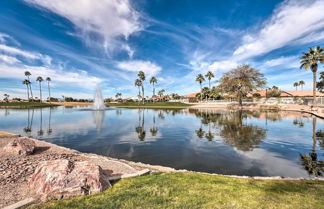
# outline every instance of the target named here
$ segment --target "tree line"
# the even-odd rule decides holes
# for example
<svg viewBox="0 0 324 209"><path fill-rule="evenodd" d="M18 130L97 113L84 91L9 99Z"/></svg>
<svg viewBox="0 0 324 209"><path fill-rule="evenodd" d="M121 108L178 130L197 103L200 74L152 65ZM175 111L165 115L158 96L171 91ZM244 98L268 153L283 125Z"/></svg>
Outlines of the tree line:
<svg viewBox="0 0 324 209"><path fill-rule="evenodd" d="M27 91L27 95L28 101L35 101L37 97L34 97L31 85L32 83L30 77L32 75L29 71L25 71L24 75L28 78L26 79L24 79L22 83L24 85L26 85ZM42 102L42 82L44 81L43 77L39 76L36 78L36 82L40 83L39 84L39 94L40 98L39 102ZM48 88L48 100L51 101L51 95L50 86L50 82L52 81L50 77L46 77L47 84Z"/></svg>

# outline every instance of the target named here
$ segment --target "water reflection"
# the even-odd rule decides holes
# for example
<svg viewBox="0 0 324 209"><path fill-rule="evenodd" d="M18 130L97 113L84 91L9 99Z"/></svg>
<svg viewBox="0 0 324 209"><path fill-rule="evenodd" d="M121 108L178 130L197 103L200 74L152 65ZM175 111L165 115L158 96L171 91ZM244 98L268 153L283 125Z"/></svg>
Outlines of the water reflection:
<svg viewBox="0 0 324 209"><path fill-rule="evenodd" d="M309 175L318 176L323 176L324 174L324 161L318 159L318 155L316 152L316 148L317 136L321 135L321 133L320 132L316 132L316 117L313 117L312 124L312 134L313 142L312 151L308 154L305 153L300 155L301 163L309 174Z"/></svg>
<svg viewBox="0 0 324 209"><path fill-rule="evenodd" d="M105 116L105 111L101 110L93 110L92 112L93 118L96 128L97 131L100 131L103 125L104 120Z"/></svg>
<svg viewBox="0 0 324 209"><path fill-rule="evenodd" d="M5 130L19 134L35 137L85 152L92 152L118 158L168 166L180 169L185 169L226 174L247 175L258 175L265 176L274 175L296 177L318 176L323 175L324 135L324 120L313 118L307 114L287 112L261 111L234 111L199 109L178 109L174 110L162 109L129 109L111 108L106 111L82 111L81 109L60 107L55 109L40 109L10 110L10 115L4 116L5 110L0 110L0 127Z"/></svg>

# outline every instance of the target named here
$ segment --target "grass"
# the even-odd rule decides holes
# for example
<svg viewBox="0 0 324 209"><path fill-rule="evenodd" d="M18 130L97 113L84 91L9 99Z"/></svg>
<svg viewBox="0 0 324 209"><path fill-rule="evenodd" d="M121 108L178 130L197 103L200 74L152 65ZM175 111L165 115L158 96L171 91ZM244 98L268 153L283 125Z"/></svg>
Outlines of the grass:
<svg viewBox="0 0 324 209"><path fill-rule="evenodd" d="M34 102L11 102L9 103L0 103L0 108L2 107L19 108L38 107L44 107L59 106L55 104L46 103Z"/></svg>
<svg viewBox="0 0 324 209"><path fill-rule="evenodd" d="M53 201L32 206L29 208L46 209L54 209L78 208L83 209L98 208L250 208L308 208L323 208L324 202L324 181L312 180L281 181L279 180L261 180L234 178L229 177L190 173L156 173L156 174L121 180L115 183L113 187L102 193L72 199Z"/></svg>
<svg viewBox="0 0 324 209"><path fill-rule="evenodd" d="M178 102L150 102L146 103L130 102L126 102L122 103L107 103L108 106L119 107L142 107L159 108L182 108L191 106L192 105Z"/></svg>

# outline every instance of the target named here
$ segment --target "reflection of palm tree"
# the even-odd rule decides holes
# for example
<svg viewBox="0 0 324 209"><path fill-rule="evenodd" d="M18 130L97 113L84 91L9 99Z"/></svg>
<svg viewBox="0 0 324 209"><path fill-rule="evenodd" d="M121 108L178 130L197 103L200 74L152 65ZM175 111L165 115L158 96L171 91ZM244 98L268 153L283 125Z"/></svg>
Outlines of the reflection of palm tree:
<svg viewBox="0 0 324 209"><path fill-rule="evenodd" d="M40 107L40 128L38 132L38 136L43 136L44 132L42 128L42 124L43 120L42 115L42 110Z"/></svg>
<svg viewBox="0 0 324 209"><path fill-rule="evenodd" d="M144 110L142 110L142 119L141 116L141 110L139 110L139 123L137 127L136 126L135 130L138 135L138 139L141 141L144 141L146 136L146 132L144 128Z"/></svg>
<svg viewBox="0 0 324 209"><path fill-rule="evenodd" d="M305 169L309 174L309 175L318 176L323 176L324 174L324 161L318 160L317 154L316 151L316 117L314 117L313 120L312 127L313 125L312 132L313 144L312 148L312 152L308 154L305 153L300 155L301 164L303 165Z"/></svg>
<svg viewBox="0 0 324 209"><path fill-rule="evenodd" d="M210 129L211 123L210 121L208 124L208 132L205 136L205 137L208 141L212 141L214 138L214 136L212 132L211 131L211 127Z"/></svg>
<svg viewBox="0 0 324 209"><path fill-rule="evenodd" d="M165 117L162 111L160 109L158 116L160 119L165 119Z"/></svg>
<svg viewBox="0 0 324 209"><path fill-rule="evenodd" d="M158 130L156 126L155 113L152 114L154 114L153 117L153 126L150 130L152 136L156 136L158 132Z"/></svg>
<svg viewBox="0 0 324 209"><path fill-rule="evenodd" d="M50 135L51 135L52 131L51 126L51 116L52 108L49 108L49 114L48 127L47 134Z"/></svg>
<svg viewBox="0 0 324 209"><path fill-rule="evenodd" d="M196 129L196 133L197 137L202 138L204 137L205 133L205 132L202 128L201 126L197 131Z"/></svg>

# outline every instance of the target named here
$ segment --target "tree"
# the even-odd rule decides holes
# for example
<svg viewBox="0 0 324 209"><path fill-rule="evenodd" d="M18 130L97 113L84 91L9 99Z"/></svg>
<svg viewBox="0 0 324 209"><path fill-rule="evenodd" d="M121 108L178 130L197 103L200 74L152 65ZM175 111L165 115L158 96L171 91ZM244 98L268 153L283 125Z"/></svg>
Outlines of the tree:
<svg viewBox="0 0 324 209"><path fill-rule="evenodd" d="M299 86L300 84L302 91L303 89L303 85L304 87L305 83L302 79L300 82L299 80Z"/></svg>
<svg viewBox="0 0 324 209"><path fill-rule="evenodd" d="M116 96L115 94L116 99L120 98L122 95L122 93L116 93Z"/></svg>
<svg viewBox="0 0 324 209"><path fill-rule="evenodd" d="M9 99L10 95L8 94L4 94L4 101L8 103L9 101Z"/></svg>
<svg viewBox="0 0 324 209"><path fill-rule="evenodd" d="M138 97L140 101L141 93L140 89L142 85L142 81L140 79L136 79L134 84L136 85L134 86L137 86L139 91L138 96Z"/></svg>
<svg viewBox="0 0 324 209"><path fill-rule="evenodd" d="M40 93L40 102L42 102L42 93L41 82L43 82L44 81L42 77L40 76L39 75L36 79L36 81L40 82L39 83Z"/></svg>
<svg viewBox="0 0 324 209"><path fill-rule="evenodd" d="M298 88L299 84L300 83L296 82L292 85L296 88L296 92L297 90L297 86Z"/></svg>
<svg viewBox="0 0 324 209"><path fill-rule="evenodd" d="M208 80L209 82L209 90L211 88L210 81L213 77L214 79L214 74L210 71L209 70L205 76Z"/></svg>
<svg viewBox="0 0 324 209"><path fill-rule="evenodd" d="M33 94L31 86L30 78L31 74L29 71L25 71L25 73L24 73L27 78L29 82L28 86L29 84L30 95L31 93L31 97L33 100Z"/></svg>
<svg viewBox="0 0 324 209"><path fill-rule="evenodd" d="M220 88L225 92L235 96L238 100L240 105L242 105L242 99L247 96L248 93L264 87L266 83L266 79L265 79L263 74L260 71L253 68L248 65L241 65L230 71L224 74L220 80Z"/></svg>
<svg viewBox="0 0 324 209"><path fill-rule="evenodd" d="M320 72L320 80L321 81L317 82L317 89L321 92L323 92L324 90L324 71L322 72Z"/></svg>
<svg viewBox="0 0 324 209"><path fill-rule="evenodd" d="M48 84L48 89L49 97L48 98L50 102L51 100L50 86L51 78L49 77L47 77L46 80Z"/></svg>
<svg viewBox="0 0 324 209"><path fill-rule="evenodd" d="M267 99L269 97L280 97L281 93L281 91L277 86L273 86L272 88L267 89L266 94Z"/></svg>
<svg viewBox="0 0 324 209"><path fill-rule="evenodd" d="M158 93L158 94L161 98L165 92L164 88L163 90L162 88Z"/></svg>
<svg viewBox="0 0 324 209"><path fill-rule="evenodd" d="M196 83L197 81L200 85L200 99L202 102L202 84L205 80L205 79L202 74L198 74L196 78Z"/></svg>
<svg viewBox="0 0 324 209"><path fill-rule="evenodd" d="M30 99L29 94L29 87L30 81L27 79L26 79L22 82L25 86L26 84L27 90L27 95L28 101Z"/></svg>
<svg viewBox="0 0 324 209"><path fill-rule="evenodd" d="M144 105L144 98L145 100L144 91L144 83L146 76L145 78L145 73L143 71L139 71L138 76L138 77L142 82L142 86L141 84L142 90L142 99Z"/></svg>
<svg viewBox="0 0 324 209"><path fill-rule="evenodd" d="M156 96L155 95L155 85L157 82L157 81L156 77L152 76L150 80L150 84L154 85L153 86L153 93L152 97Z"/></svg>
<svg viewBox="0 0 324 209"><path fill-rule="evenodd" d="M316 75L319 63L323 64L324 62L324 48L322 48L319 46L318 45L315 49L311 48L307 51L309 52L302 52L303 56L301 57L300 58L300 68L305 70L309 69L312 71L313 75L313 105L316 105Z"/></svg>

